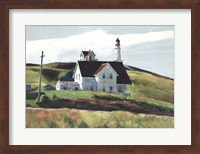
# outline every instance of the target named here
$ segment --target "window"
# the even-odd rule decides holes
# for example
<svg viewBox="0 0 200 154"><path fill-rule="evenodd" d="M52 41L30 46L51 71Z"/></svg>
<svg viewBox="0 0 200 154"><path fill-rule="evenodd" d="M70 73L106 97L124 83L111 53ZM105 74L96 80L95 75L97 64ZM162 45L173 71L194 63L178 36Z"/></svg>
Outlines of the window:
<svg viewBox="0 0 200 154"><path fill-rule="evenodd" d="M113 88L111 85L109 88L112 93Z"/></svg>
<svg viewBox="0 0 200 154"><path fill-rule="evenodd" d="M110 73L110 79L113 79L113 75L114 74Z"/></svg>
<svg viewBox="0 0 200 154"><path fill-rule="evenodd" d="M105 91L105 86L103 86L102 89L102 91Z"/></svg>
<svg viewBox="0 0 200 154"><path fill-rule="evenodd" d="M120 87L118 87L118 92L121 93L122 92L122 88Z"/></svg>
<svg viewBox="0 0 200 154"><path fill-rule="evenodd" d="M91 90L93 91L93 89L94 91L93 86L91 86L90 89Z"/></svg>
<svg viewBox="0 0 200 154"><path fill-rule="evenodd" d="M105 73L103 73L102 78L105 79Z"/></svg>
<svg viewBox="0 0 200 154"><path fill-rule="evenodd" d="M63 90L66 90L66 87L63 87Z"/></svg>

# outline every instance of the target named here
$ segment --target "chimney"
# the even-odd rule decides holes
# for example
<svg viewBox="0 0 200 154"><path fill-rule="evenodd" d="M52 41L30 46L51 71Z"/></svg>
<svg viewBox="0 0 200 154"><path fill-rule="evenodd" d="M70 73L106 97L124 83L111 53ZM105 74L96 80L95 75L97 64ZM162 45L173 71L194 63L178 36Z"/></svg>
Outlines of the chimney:
<svg viewBox="0 0 200 154"><path fill-rule="evenodd" d="M92 60L92 52L89 48L88 58L89 56L89 62L93 61Z"/></svg>

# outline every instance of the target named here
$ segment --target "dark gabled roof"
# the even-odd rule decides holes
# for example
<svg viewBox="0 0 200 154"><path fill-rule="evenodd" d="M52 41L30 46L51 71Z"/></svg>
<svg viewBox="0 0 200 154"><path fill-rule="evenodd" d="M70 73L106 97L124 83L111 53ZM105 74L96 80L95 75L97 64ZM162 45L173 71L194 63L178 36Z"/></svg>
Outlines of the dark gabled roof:
<svg viewBox="0 0 200 154"><path fill-rule="evenodd" d="M90 51L95 55L95 53L91 50L87 51L82 51L82 52L84 56L84 57L88 56L88 55Z"/></svg>
<svg viewBox="0 0 200 154"><path fill-rule="evenodd" d="M88 55L89 51L82 51L82 52L84 56L84 57Z"/></svg>
<svg viewBox="0 0 200 154"><path fill-rule="evenodd" d="M51 85L47 85L43 86L43 89L50 90L56 90L54 89L56 88Z"/></svg>
<svg viewBox="0 0 200 154"><path fill-rule="evenodd" d="M83 77L94 77L95 72L100 68L102 64L109 63L111 66L116 72L119 76L117 78L117 84L131 84L130 78L129 77L124 67L122 62L106 61L78 61L78 63L81 73Z"/></svg>

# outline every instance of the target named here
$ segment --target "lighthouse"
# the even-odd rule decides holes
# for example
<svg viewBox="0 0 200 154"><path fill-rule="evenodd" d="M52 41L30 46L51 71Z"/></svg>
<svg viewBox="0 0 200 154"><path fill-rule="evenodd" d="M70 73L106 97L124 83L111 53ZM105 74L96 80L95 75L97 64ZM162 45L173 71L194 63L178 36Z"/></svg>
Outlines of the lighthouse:
<svg viewBox="0 0 200 154"><path fill-rule="evenodd" d="M116 48L114 49L116 49L115 60L116 61L122 62L120 61L122 61L121 58L121 50L120 45L120 41L117 37L116 41L116 45L115 43Z"/></svg>

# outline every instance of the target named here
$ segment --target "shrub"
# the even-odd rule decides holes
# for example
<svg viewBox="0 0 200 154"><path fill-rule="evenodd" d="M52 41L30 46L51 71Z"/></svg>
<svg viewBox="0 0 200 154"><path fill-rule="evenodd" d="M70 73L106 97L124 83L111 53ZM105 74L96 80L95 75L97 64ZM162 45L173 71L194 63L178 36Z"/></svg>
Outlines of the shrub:
<svg viewBox="0 0 200 154"><path fill-rule="evenodd" d="M109 127L106 122L101 128L109 128Z"/></svg>
<svg viewBox="0 0 200 154"><path fill-rule="evenodd" d="M63 122L69 126L69 127L74 128L74 123L72 119L66 116L65 116L63 121L65 121Z"/></svg>
<svg viewBox="0 0 200 154"><path fill-rule="evenodd" d="M50 103L50 98L48 96L44 95L45 96L42 96L41 102L44 103Z"/></svg>
<svg viewBox="0 0 200 154"><path fill-rule="evenodd" d="M84 121L81 121L81 122L78 127L81 128L89 128L88 124Z"/></svg>
<svg viewBox="0 0 200 154"><path fill-rule="evenodd" d="M41 92L40 95L40 96L45 95L45 92Z"/></svg>
<svg viewBox="0 0 200 154"><path fill-rule="evenodd" d="M118 128L122 128L123 127L119 121L116 121L116 123L115 127Z"/></svg>
<svg viewBox="0 0 200 154"><path fill-rule="evenodd" d="M52 97L52 99L56 100L57 98L58 100L58 96L54 94Z"/></svg>
<svg viewBox="0 0 200 154"><path fill-rule="evenodd" d="M57 127L55 122L54 121L50 121L49 128L56 128Z"/></svg>

